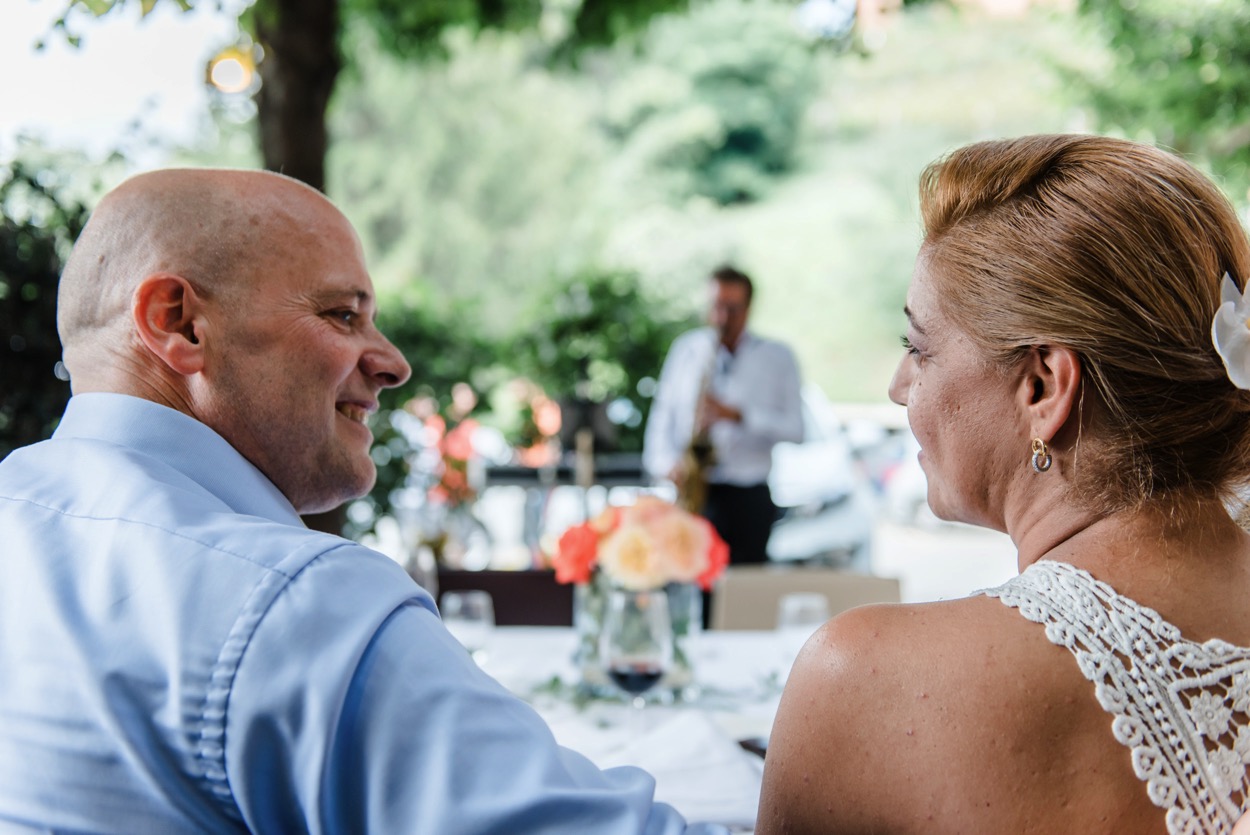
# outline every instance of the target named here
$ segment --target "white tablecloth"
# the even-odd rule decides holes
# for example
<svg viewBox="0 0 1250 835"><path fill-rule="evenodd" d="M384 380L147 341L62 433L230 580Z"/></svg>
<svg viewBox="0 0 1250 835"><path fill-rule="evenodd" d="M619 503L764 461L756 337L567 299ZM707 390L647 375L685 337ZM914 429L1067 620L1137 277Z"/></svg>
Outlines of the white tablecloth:
<svg viewBox="0 0 1250 835"><path fill-rule="evenodd" d="M576 639L572 629L539 627L496 628L480 661L484 669L518 695L528 700L547 721L560 744L581 752L602 767L639 765L657 779L657 798L675 806L690 820L721 822L741 832L753 829L764 762L738 745L737 740L768 737L793 650L773 632L707 632L694 639L691 656L701 695L690 704L650 704L638 717L624 701L599 700L578 706L567 697L578 677L572 660Z"/></svg>

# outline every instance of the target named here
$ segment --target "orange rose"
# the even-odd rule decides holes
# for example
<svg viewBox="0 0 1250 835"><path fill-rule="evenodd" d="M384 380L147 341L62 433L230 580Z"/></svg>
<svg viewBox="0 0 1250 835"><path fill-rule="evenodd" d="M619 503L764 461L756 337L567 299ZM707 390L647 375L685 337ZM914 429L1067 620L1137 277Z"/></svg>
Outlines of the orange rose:
<svg viewBox="0 0 1250 835"><path fill-rule="evenodd" d="M710 589L714 581L723 572L729 561L729 547L707 519L700 519L706 530L710 543L707 555L707 567L697 578L698 585L705 590Z"/></svg>
<svg viewBox="0 0 1250 835"><path fill-rule="evenodd" d="M558 583L589 583L592 569L596 561L599 539L597 535L588 524L572 526L560 537L553 562L556 572L556 578Z"/></svg>

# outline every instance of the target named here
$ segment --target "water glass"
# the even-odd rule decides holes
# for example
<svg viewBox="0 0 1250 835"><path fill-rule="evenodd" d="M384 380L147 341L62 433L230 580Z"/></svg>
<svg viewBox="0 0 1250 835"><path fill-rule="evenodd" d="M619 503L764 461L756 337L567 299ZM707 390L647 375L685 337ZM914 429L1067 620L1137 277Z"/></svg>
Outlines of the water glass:
<svg viewBox="0 0 1250 835"><path fill-rule="evenodd" d="M488 592L479 590L447 591L442 594L440 609L444 625L480 664L484 660L486 649L495 625L492 597Z"/></svg>
<svg viewBox="0 0 1250 835"><path fill-rule="evenodd" d="M805 643L817 629L829 619L829 608L827 599L823 594L807 592L785 594L779 601L776 627L778 639L782 652L788 663L792 663Z"/></svg>

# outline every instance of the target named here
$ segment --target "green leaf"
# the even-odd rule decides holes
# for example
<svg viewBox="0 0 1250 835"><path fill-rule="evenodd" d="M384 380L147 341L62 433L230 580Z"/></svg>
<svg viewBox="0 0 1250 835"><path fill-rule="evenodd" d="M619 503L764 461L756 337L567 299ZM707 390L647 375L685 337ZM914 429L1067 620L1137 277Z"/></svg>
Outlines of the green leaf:
<svg viewBox="0 0 1250 835"><path fill-rule="evenodd" d="M94 16L99 17L111 11L117 4L119 0L74 0L73 5L84 7Z"/></svg>

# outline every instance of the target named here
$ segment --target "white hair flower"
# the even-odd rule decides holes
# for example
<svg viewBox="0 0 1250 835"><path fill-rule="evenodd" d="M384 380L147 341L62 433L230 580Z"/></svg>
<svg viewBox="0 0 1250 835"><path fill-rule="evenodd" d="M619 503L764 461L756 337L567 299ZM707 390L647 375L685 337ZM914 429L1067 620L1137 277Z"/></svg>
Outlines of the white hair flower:
<svg viewBox="0 0 1250 835"><path fill-rule="evenodd" d="M1250 300L1239 291L1229 275L1225 272L1221 286L1221 303L1213 320L1211 333L1214 345L1224 364L1230 380L1240 389L1250 390Z"/></svg>

